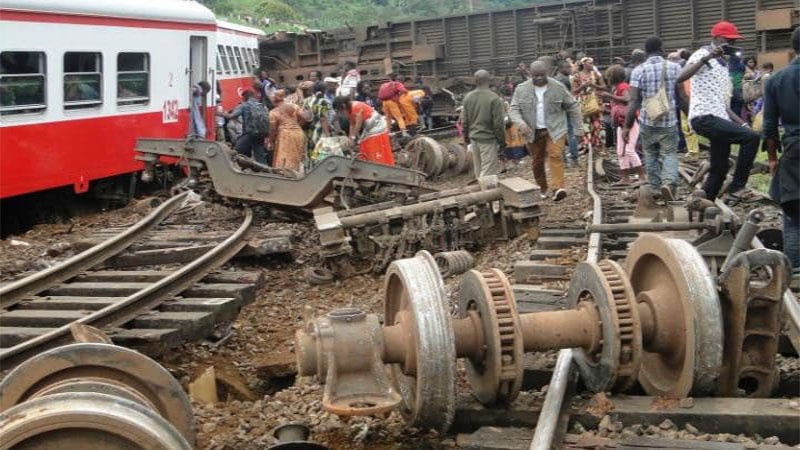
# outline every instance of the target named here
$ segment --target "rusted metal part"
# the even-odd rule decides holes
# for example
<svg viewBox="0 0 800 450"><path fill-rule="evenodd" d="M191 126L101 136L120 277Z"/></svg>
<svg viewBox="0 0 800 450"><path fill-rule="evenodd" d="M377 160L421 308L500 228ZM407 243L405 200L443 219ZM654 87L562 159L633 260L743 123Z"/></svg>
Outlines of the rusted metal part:
<svg viewBox="0 0 800 450"><path fill-rule="evenodd" d="M154 307L165 300L178 294L200 280L209 272L223 264L235 255L247 244L246 237L253 220L253 212L246 208L246 215L239 229L215 248L191 263L182 267L168 276L129 296L77 320L73 323L89 325L99 328L119 326L129 321L137 315ZM0 361L8 368L46 350L70 342L70 324L68 324L11 347L0 353Z"/></svg>
<svg viewBox="0 0 800 450"><path fill-rule="evenodd" d="M471 253L465 250L458 250L454 251L436 253L434 256L436 262L443 277L448 277L461 274L469 270L474 266L475 262L474 258Z"/></svg>
<svg viewBox="0 0 800 450"><path fill-rule="evenodd" d="M127 248L151 228L160 222L179 207L188 194L188 192L173 197L154 210L143 219L117 236L74 256L59 264L17 281L8 284L0 288L0 309L6 309L22 300L25 296L37 294L58 283L64 281L77 275L83 271L96 265Z"/></svg>
<svg viewBox="0 0 800 450"><path fill-rule="evenodd" d="M122 444L134 442L134 448L192 448L195 439L194 418L190 402L180 385L165 369L149 358L135 351L107 344L95 343L79 343L59 347L36 355L10 372L0 385L0 433L18 445L46 440L49 444L62 443L69 449L73 443L96 443L100 439L109 439L109 445L101 448L130 448Z"/></svg>
<svg viewBox="0 0 800 450"><path fill-rule="evenodd" d="M448 312L444 284L433 257L423 250L414 257L393 262L387 272L385 284L384 324L390 326L401 320L404 316L413 321L414 325L409 347L414 349L416 369L414 377L405 375L399 364L393 364L390 368L395 387L403 398L403 406L401 410L411 425L446 431L452 421L455 410L455 347L453 333Z"/></svg>
<svg viewBox="0 0 800 450"><path fill-rule="evenodd" d="M319 267L310 267L305 270L305 279L310 283L319 285L332 283L334 279L334 275L332 271L328 269Z"/></svg>
<svg viewBox="0 0 800 450"><path fill-rule="evenodd" d="M477 312L480 319L479 323L469 321L470 327L480 326L482 358L478 359L468 358L465 362L468 380L476 398L484 405L509 404L517 397L522 384L523 366L523 336L510 283L502 272L496 269L481 272L472 269L462 278L458 308L460 318L468 318L471 312ZM464 341L464 333L460 329L456 329L455 338L458 343Z"/></svg>
<svg viewBox="0 0 800 450"><path fill-rule="evenodd" d="M233 161L234 152L222 144L211 141L194 140L190 141L170 139L138 139L137 144L138 159L150 164L158 162L161 157L176 157L195 169L207 169L216 193L224 197L261 202L288 207L309 208L321 205L325 197L334 191L336 182L344 183L343 189L365 189L371 196L390 200L394 192L392 187L400 187L409 192L419 188L425 174L407 169L337 156L329 157L301 178L293 178L275 173L242 171Z"/></svg>
<svg viewBox="0 0 800 450"><path fill-rule="evenodd" d="M361 258L373 258L375 272L381 272L392 260L412 256L417 250L451 251L479 245L484 242L496 239L506 239L525 234L534 239L538 234L539 188L523 179L510 178L498 181L496 187L472 187L465 193L454 190L421 196L419 202L400 206L383 204L372 208L361 208L358 213L339 213L330 208L315 209L314 216L322 246L321 255L330 262L341 260L342 255L356 255Z"/></svg>
<svg viewBox="0 0 800 450"><path fill-rule="evenodd" d="M297 423L290 423L279 426L272 433L279 443L268 448L268 450L328 450L326 446L309 441L310 431L309 427L303 424Z"/></svg>
<svg viewBox="0 0 800 450"><path fill-rule="evenodd" d="M385 374L381 357L382 345L381 327L375 314L366 314L362 311L354 308L345 308L332 311L328 315L307 323L306 328L297 332L297 342L302 343L297 347L298 375L317 375L325 384L323 399L323 408L341 416L382 414L396 408L402 399Z"/></svg>
<svg viewBox="0 0 800 450"><path fill-rule="evenodd" d="M726 271L736 256L740 253L747 250L751 247L751 242L756 236L759 230L759 224L763 219L764 215L761 210L757 209L749 212L744 223L737 233L733 243L720 270L722 272Z"/></svg>
<svg viewBox="0 0 800 450"><path fill-rule="evenodd" d="M420 136L410 141L403 150L398 153L397 161L398 165L423 172L430 178L433 178L448 173L456 175L464 173L472 169L472 158L471 151L459 144L442 144L427 136Z"/></svg>
<svg viewBox="0 0 800 450"><path fill-rule="evenodd" d="M591 322L583 326L587 328L587 335L594 338L585 343L583 348L575 348L573 357L588 388L595 392L602 392L610 390L624 390L630 388L635 381L638 374L642 353L642 333L638 310L630 283L619 265L609 260L603 260L596 264L585 262L579 263L574 272L568 293L568 302L569 306L596 309L595 327L597 331L592 334Z"/></svg>
<svg viewBox="0 0 800 450"><path fill-rule="evenodd" d="M781 332L782 297L790 282L790 263L784 254L774 250L756 249L740 253L728 262L719 279L721 304L725 329L725 347L721 373L717 390L717 395L728 396L769 397L776 383L775 357Z"/></svg>
<svg viewBox="0 0 800 450"><path fill-rule="evenodd" d="M653 234L644 234L632 244L626 259L626 271L640 307L644 353L639 373L639 381L648 394L679 397L712 393L719 375L723 352L722 317L715 282L700 254L687 242L674 239L665 239Z"/></svg>
<svg viewBox="0 0 800 450"><path fill-rule="evenodd" d="M717 228L717 224L706 222L653 222L649 223L624 223L606 224L590 225L587 227L589 232L606 233L639 232L685 231L696 230L713 230Z"/></svg>

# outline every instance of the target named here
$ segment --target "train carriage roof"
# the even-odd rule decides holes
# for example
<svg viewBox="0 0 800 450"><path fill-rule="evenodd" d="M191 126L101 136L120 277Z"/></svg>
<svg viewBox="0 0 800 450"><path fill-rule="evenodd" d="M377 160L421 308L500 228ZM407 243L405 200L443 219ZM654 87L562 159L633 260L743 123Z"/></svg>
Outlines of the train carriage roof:
<svg viewBox="0 0 800 450"><path fill-rule="evenodd" d="M250 34L258 36L264 36L267 34L260 29L243 25L238 24L229 22L222 20L217 20L217 25L218 29L225 30L230 30L235 31L241 33Z"/></svg>
<svg viewBox="0 0 800 450"><path fill-rule="evenodd" d="M216 25L215 17L212 11L206 7L192 0L0 0L0 10L96 17L132 19L171 22L209 24Z"/></svg>

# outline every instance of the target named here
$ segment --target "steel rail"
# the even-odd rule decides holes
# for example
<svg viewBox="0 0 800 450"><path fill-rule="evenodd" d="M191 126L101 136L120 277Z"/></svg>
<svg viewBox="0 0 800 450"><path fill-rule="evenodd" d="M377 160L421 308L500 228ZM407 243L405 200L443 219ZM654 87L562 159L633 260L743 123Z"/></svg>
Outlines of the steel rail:
<svg viewBox="0 0 800 450"><path fill-rule="evenodd" d="M533 438L529 446L529 450L548 450L552 447L561 414L570 377L573 355L572 349L561 349L559 353L544 402L538 418ZM587 189L593 201L593 210L592 225L596 226L602 223L602 204L600 196L594 191L594 178L593 149L590 145L587 157L588 161L587 168ZM585 261L596 263L600 256L601 232L590 232L587 254Z"/></svg>
<svg viewBox="0 0 800 450"><path fill-rule="evenodd" d="M248 208L244 220L238 229L224 241L198 259L143 289L115 303L47 333L23 342L0 353L0 362L5 370L49 348L71 342L70 326L74 323L89 325L99 328L119 326L132 319L143 311L149 310L171 297L178 294L203 278L207 273L223 264L240 251L247 243L245 238L253 220L253 211Z"/></svg>
<svg viewBox="0 0 800 450"><path fill-rule="evenodd" d="M177 209L188 194L188 191L171 198L159 206L144 218L117 236L93 247L52 267L11 283L0 288L0 309L6 309L22 301L26 296L39 294L56 284L69 279L121 252L143 236L148 230L159 223Z"/></svg>
<svg viewBox="0 0 800 450"><path fill-rule="evenodd" d="M787 290L783 295L782 300L782 305L786 314L789 319L789 324L796 336L800 336L800 306L791 291ZM718 198L713 202L722 212L733 215L733 212L731 208ZM690 173L685 169L695 170L685 165L680 170L681 175L690 183L694 178L694 174ZM766 248L757 236L751 240L751 247L755 249ZM700 180L696 180L699 181L693 186L699 188L701 185Z"/></svg>

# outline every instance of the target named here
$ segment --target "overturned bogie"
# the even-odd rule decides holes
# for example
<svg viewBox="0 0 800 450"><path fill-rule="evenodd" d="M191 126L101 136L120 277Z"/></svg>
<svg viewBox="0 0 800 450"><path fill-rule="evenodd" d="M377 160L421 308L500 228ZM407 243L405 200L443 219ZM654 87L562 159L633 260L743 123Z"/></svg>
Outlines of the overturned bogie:
<svg viewBox="0 0 800 450"><path fill-rule="evenodd" d="M464 357L469 382L478 400L485 404L508 404L516 398L522 382L522 353L575 347L578 367L587 386L594 391L627 390L638 379L648 394L678 397L698 393L709 393L709 385L719 374L722 346L722 327L719 303L713 281L700 255L686 242L646 235L635 242L628 257L628 274L613 261L579 264L569 287L570 310L518 314L509 283L500 270L470 271L462 278L457 317L450 317L439 270L428 252L391 263L385 287L385 322L378 332L377 316L368 330L361 331L361 344L374 344L376 356L363 373L382 374L385 363L391 366L389 380L402 399L402 408L412 425L446 430L452 421L455 392L455 359ZM343 354L340 348L354 345L352 339L330 339L320 344L318 335L300 330L296 343L302 375L315 373L329 384L332 376L317 368ZM362 391L366 399L375 391L366 383L349 392L356 399ZM672 379L654 377L655 370L667 370ZM326 398L340 387L326 385ZM328 319L321 318L311 322L323 326ZM317 349L314 358L308 357L311 348ZM638 278L632 282L628 279L631 272Z"/></svg>

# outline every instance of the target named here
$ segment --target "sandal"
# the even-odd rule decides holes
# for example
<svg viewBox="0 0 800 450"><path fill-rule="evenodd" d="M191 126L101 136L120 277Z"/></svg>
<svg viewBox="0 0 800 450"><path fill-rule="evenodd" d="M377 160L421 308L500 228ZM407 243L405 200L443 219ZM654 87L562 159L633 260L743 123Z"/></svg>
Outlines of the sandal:
<svg viewBox="0 0 800 450"><path fill-rule="evenodd" d="M748 188L744 188L734 193L729 193L728 196L730 198L740 202L747 203L755 202L763 199L765 197L761 194L756 192Z"/></svg>

